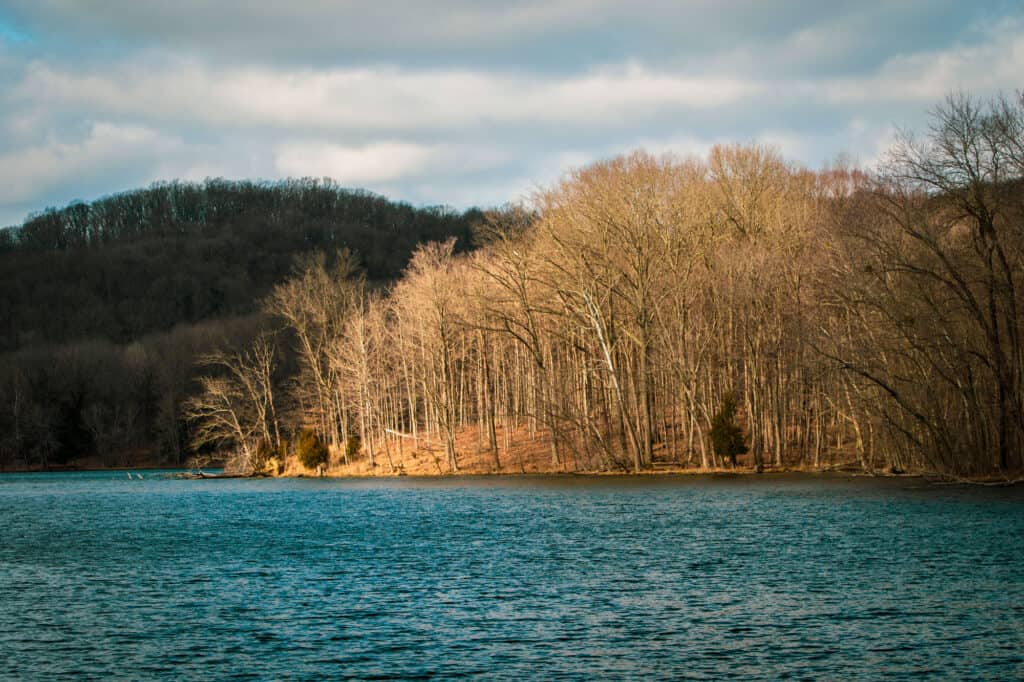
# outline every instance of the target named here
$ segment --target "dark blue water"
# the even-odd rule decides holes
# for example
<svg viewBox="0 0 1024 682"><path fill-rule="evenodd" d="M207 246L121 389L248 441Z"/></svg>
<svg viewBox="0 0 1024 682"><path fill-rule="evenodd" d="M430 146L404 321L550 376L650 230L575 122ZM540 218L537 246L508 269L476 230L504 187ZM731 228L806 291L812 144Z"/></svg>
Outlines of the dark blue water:
<svg viewBox="0 0 1024 682"><path fill-rule="evenodd" d="M351 481L291 480L127 480L123 473L0 475L0 678L267 679L486 677L530 679L659 678L949 678L1018 679L1024 676L1024 490L929 487L915 481L820 478L509 478Z"/></svg>

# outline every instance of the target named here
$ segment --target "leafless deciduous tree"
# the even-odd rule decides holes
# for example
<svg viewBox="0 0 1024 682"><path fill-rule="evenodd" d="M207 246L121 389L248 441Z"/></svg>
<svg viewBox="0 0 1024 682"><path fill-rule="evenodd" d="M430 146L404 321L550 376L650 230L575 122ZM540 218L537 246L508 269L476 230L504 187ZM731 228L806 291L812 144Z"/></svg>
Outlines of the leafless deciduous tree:
<svg viewBox="0 0 1024 682"><path fill-rule="evenodd" d="M511 206L482 216L476 252L459 255L452 240L421 245L400 281L388 292L370 292L347 254L304 261L268 301L269 310L286 325L299 359L291 431L313 426L333 445L334 461L350 435L372 465L401 471L406 450L431 452L439 473L458 471L469 442L500 470L518 466L509 451L514 434L550 449L550 468L643 470L666 465L712 468L730 465L708 443L713 417L729 399L749 445L748 466L803 467L857 466L869 471L911 469L960 476L986 476L1020 469L1024 432L1024 348L1020 316L1024 246L1024 104L1003 97L985 105L957 95L938 108L926 137L905 136L877 174L838 165L815 173L787 162L770 146L715 146L705 158L658 157L639 152L576 169L536 197L532 209ZM209 426L199 442L280 442L268 366L256 349L241 356L221 356L192 409Z"/></svg>
<svg viewBox="0 0 1024 682"><path fill-rule="evenodd" d="M193 448L198 449L213 447L233 451L237 459L237 468L244 473L261 471L267 453L279 451L281 436L275 401L275 347L266 337L259 337L248 350L236 352L218 352L203 357L200 361L212 373L199 379L199 392L186 402L186 416L194 423Z"/></svg>

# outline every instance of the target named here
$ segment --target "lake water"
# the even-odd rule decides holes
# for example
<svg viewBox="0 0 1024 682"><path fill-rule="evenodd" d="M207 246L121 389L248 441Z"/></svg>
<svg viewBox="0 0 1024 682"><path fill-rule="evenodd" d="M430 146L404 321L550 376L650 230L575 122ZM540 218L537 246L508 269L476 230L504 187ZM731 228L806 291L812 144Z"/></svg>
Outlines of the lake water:
<svg viewBox="0 0 1024 682"><path fill-rule="evenodd" d="M918 481L815 477L657 478L607 477L344 480L165 480L150 471L142 481L108 472L0 475L0 678L279 679L490 677L528 679L917 678L1021 679L1024 675L1024 490L931 487Z"/></svg>

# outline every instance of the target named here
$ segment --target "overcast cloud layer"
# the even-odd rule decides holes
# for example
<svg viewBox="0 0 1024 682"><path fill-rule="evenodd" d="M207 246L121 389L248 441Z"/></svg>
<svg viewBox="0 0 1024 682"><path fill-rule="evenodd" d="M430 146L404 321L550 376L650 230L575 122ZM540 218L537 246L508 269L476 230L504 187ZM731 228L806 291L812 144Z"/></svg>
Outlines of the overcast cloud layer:
<svg viewBox="0 0 1024 682"><path fill-rule="evenodd" d="M326 176L416 204L493 205L520 198L572 167L642 146L652 152L701 153L718 141L768 142L793 160L816 168L844 153L868 165L882 153L898 127L922 128L928 110L953 89L983 96L1024 88L1024 13L1020 0L926 1L830 3L688 0L434 1L318 2L260 3L246 0L108 1L87 5L76 0L0 0L0 225L20 222L29 211L175 178Z"/></svg>

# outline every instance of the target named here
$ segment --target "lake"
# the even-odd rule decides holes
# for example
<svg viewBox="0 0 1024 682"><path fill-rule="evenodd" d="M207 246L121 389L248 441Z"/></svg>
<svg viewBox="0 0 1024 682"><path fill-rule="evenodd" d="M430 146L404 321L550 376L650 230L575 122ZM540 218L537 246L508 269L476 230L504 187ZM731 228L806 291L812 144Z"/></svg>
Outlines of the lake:
<svg viewBox="0 0 1024 682"><path fill-rule="evenodd" d="M467 676L528 679L925 678L1021 679L1024 675L1024 489L930 486L918 480L807 476L681 477L506 477L350 480L172 480L152 471L131 482L123 472L0 475L0 678L197 679L453 678Z"/></svg>

